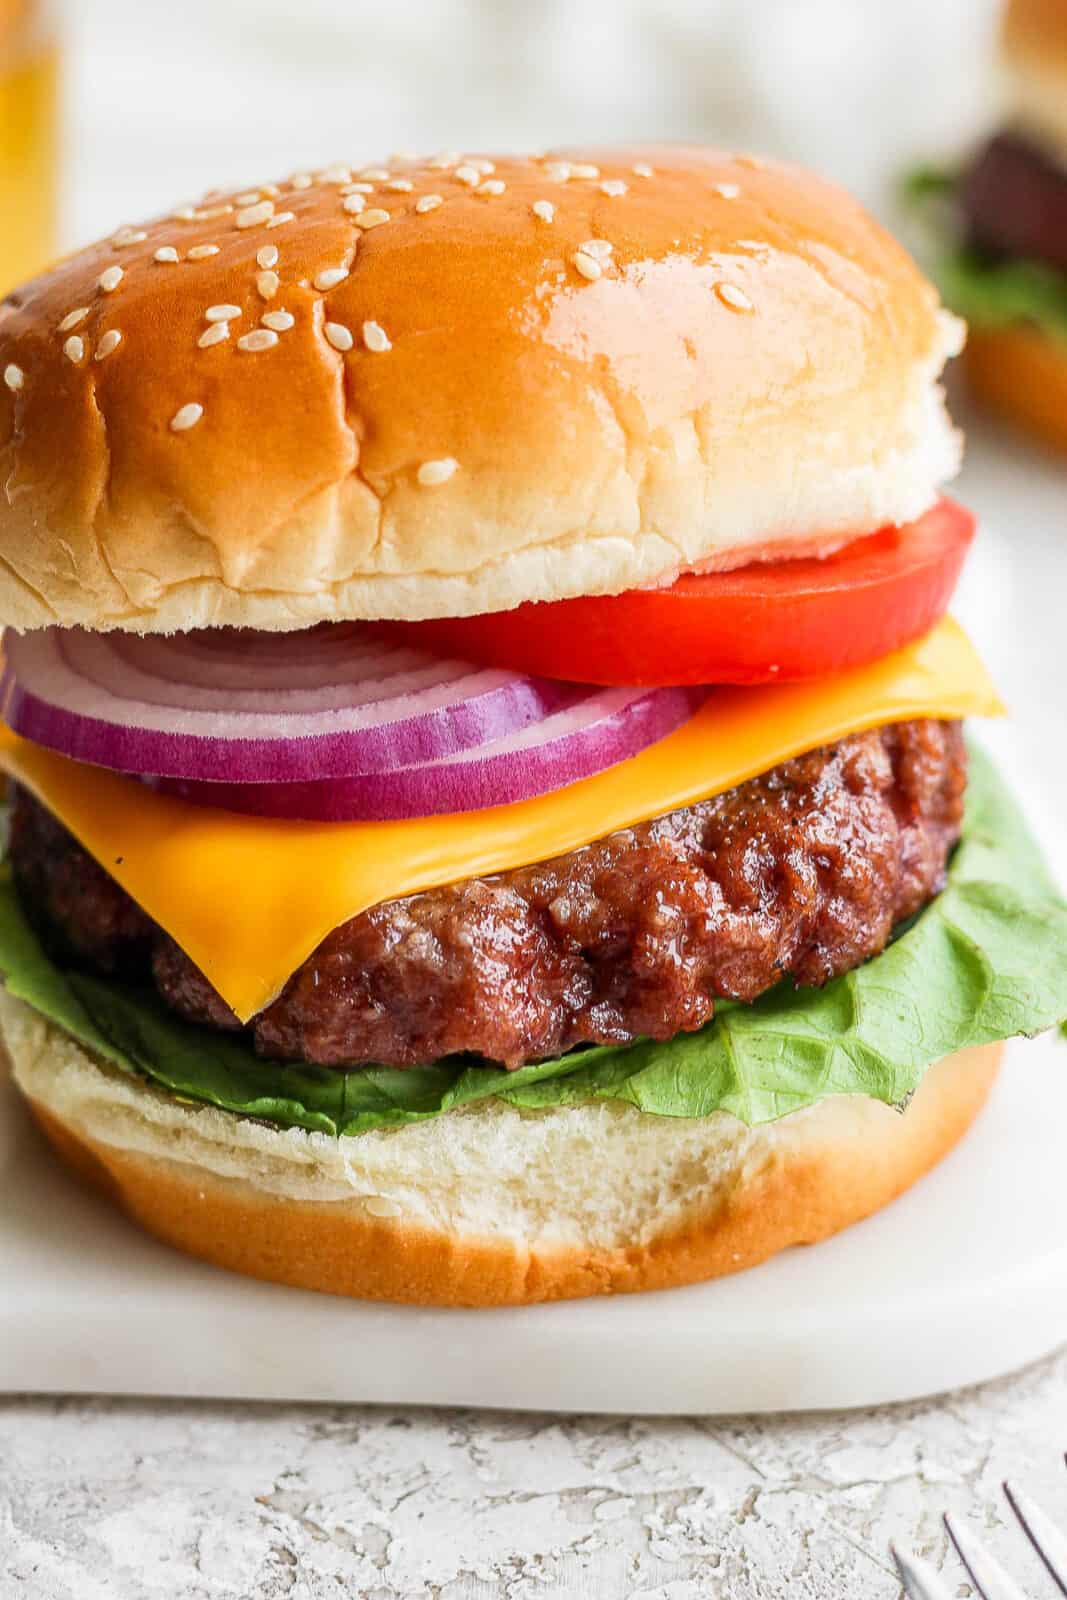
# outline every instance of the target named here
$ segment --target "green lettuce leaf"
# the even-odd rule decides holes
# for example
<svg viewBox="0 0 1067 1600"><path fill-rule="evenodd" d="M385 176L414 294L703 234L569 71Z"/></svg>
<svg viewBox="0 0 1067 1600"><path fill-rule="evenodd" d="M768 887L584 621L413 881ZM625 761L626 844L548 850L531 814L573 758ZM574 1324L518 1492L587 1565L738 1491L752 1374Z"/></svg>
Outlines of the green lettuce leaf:
<svg viewBox="0 0 1067 1600"><path fill-rule="evenodd" d="M9 990L117 1068L146 1078L183 1099L213 1105L276 1124L338 1135L413 1122L494 1096L530 1109L614 1098L656 1115L694 1117L724 1110L753 1125L773 1120L833 1094L860 1093L895 1106L904 1105L930 1064L959 1048L1047 1030L1067 1019L1067 904L1058 894L1020 812L987 758L973 752L965 833L951 861L946 889L877 958L819 990L798 990L786 981L750 1006L723 1002L709 1026L666 1042L589 1048L509 1074L468 1057L409 1071L374 1066L341 1071L266 1062L256 1057L244 1037L182 1023L147 990L56 968L22 915L8 870L0 880L0 968Z"/></svg>
<svg viewBox="0 0 1067 1600"><path fill-rule="evenodd" d="M991 261L974 252L961 248L942 255L932 269L945 303L976 326L1001 327L1024 322L1032 323L1051 336L1067 340L1067 275L1041 263L1027 260Z"/></svg>
<svg viewBox="0 0 1067 1600"><path fill-rule="evenodd" d="M963 245L948 243L958 229L954 203L959 175L951 170L923 166L906 175L901 188L905 203L925 215L936 244L930 267L945 303L976 327L1003 327L1026 321L1054 337L1067 339L1067 274L1041 262L1027 259L995 260Z"/></svg>

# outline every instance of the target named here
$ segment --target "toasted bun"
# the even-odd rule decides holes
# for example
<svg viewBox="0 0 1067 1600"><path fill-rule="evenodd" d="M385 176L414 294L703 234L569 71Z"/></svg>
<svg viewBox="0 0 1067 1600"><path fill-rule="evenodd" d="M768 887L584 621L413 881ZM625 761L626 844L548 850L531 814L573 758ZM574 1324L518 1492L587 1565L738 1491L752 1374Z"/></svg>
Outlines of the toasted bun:
<svg viewBox="0 0 1067 1600"><path fill-rule="evenodd" d="M981 401L1060 451L1067 450L1067 344L1026 325L1018 325L999 329L971 328L966 357L968 381Z"/></svg>
<svg viewBox="0 0 1067 1600"><path fill-rule="evenodd" d="M981 1108L998 1068L1000 1045L962 1052L932 1067L904 1115L863 1097L839 1097L754 1130L723 1113L693 1121L651 1116L617 1102L531 1112L492 1102L400 1129L340 1139L274 1128L209 1108L189 1106L97 1063L72 1040L15 1000L2 995L0 1023L19 1086L59 1155L152 1233L194 1255L244 1274L336 1294L426 1304L488 1306L668 1287L742 1270L793 1244L817 1242L880 1208L913 1183L956 1143Z"/></svg>
<svg viewBox="0 0 1067 1600"><path fill-rule="evenodd" d="M1067 7L1062 0L1009 0L1004 16L1001 40L1003 70L1009 102L1008 108L1016 124L1067 159Z"/></svg>
<svg viewBox="0 0 1067 1600"><path fill-rule="evenodd" d="M1062 0L1009 0L1004 9L1002 28L1002 46L1005 57L1011 61L1029 62L1040 61L1059 66L1067 83L1067 7Z"/></svg>
<svg viewBox="0 0 1067 1600"><path fill-rule="evenodd" d="M458 615L663 581L704 563L731 565L778 546L848 535L919 515L958 465L959 443L945 415L937 379L961 332L904 251L843 192L797 169L700 150L666 149L572 153L568 158L437 160L299 177L243 195L213 194L202 205L123 232L63 262L0 307L0 591L0 622L20 629L55 623L151 632L222 623L284 629L330 619ZM267 312L296 319L266 350L241 346ZM235 306L221 340L203 349L209 307Z"/></svg>

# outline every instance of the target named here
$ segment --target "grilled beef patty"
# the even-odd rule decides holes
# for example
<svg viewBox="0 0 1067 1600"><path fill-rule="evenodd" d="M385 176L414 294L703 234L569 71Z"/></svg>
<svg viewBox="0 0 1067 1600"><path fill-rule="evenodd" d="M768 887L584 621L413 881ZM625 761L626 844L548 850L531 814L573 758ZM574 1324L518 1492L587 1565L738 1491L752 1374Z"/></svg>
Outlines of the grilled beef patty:
<svg viewBox="0 0 1067 1600"><path fill-rule="evenodd" d="M820 985L882 951L895 924L918 910L939 890L962 817L967 760L959 723L923 719L861 733L790 761L724 794L611 835L554 860L380 904L333 930L248 1028L258 1052L267 1057L340 1066L372 1062L408 1068L467 1051L511 1068L586 1043L628 1042L641 1035L662 1040L708 1022L717 996L750 1001L789 973L799 985ZM233 1031L241 1024L186 954L31 796L16 790L10 854L23 906L62 961L123 978L154 982L166 1004L189 1020Z"/></svg>
<svg viewBox="0 0 1067 1600"><path fill-rule="evenodd" d="M994 138L982 149L965 174L959 193L969 241L993 257L1031 259L1067 273L1067 171L1032 142L1018 135L1005 133Z"/></svg>

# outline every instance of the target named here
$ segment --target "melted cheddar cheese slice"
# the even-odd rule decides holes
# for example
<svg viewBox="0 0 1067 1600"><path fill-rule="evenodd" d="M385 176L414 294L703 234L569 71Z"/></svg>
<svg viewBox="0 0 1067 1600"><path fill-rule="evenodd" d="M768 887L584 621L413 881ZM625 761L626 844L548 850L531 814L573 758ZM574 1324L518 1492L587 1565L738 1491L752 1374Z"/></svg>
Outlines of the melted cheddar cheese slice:
<svg viewBox="0 0 1067 1600"><path fill-rule="evenodd" d="M277 995L291 974L335 927L380 902L471 877L498 872L568 852L606 834L720 793L796 755L862 730L909 718L1000 714L1002 706L973 648L958 625L947 619L922 640L872 665L813 683L714 691L703 708L681 729L615 768L542 797L486 810L397 822L311 823L246 817L160 795L128 777L72 761L0 729L0 768L32 792L192 959L242 1020L250 1019Z"/></svg>

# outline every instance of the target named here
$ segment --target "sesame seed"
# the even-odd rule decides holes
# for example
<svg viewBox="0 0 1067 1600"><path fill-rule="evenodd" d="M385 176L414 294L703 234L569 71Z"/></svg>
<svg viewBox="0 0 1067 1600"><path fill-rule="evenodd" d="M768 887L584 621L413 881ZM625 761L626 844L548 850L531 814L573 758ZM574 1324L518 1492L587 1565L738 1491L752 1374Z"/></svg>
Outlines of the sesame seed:
<svg viewBox="0 0 1067 1600"><path fill-rule="evenodd" d="M230 333L229 322L224 320L213 323L201 334L198 340L199 348L206 349L228 340Z"/></svg>
<svg viewBox="0 0 1067 1600"><path fill-rule="evenodd" d="M112 293L121 282L124 276L124 270L118 266L111 266L102 273L97 280L98 286L105 293Z"/></svg>
<svg viewBox="0 0 1067 1600"><path fill-rule="evenodd" d="M477 186L481 180L482 175L477 167L468 163L456 167L453 175L459 181L471 187Z"/></svg>
<svg viewBox="0 0 1067 1600"><path fill-rule="evenodd" d="M452 458L442 458L422 462L417 470L417 480L420 486L428 487L437 486L449 480L458 468L458 462Z"/></svg>
<svg viewBox="0 0 1067 1600"><path fill-rule="evenodd" d="M194 219L200 221L214 220L230 214L234 211L234 205L227 203L198 209L194 213Z"/></svg>
<svg viewBox="0 0 1067 1600"><path fill-rule="evenodd" d="M190 221L194 220L196 215L195 208L189 206L185 206L174 210L171 214L172 220L183 221Z"/></svg>
<svg viewBox="0 0 1067 1600"><path fill-rule="evenodd" d="M361 170L360 178L366 181L384 182L390 179L391 174L387 169L379 167L372 167Z"/></svg>
<svg viewBox="0 0 1067 1600"><path fill-rule="evenodd" d="M256 204L252 204L237 211L235 218L235 226L241 230L247 229L268 221L274 214L274 203L270 200L264 200Z"/></svg>
<svg viewBox="0 0 1067 1600"><path fill-rule="evenodd" d="M428 163L429 167L434 170L447 170L458 165L463 159L460 153L452 151L440 152L431 158Z"/></svg>
<svg viewBox="0 0 1067 1600"><path fill-rule="evenodd" d="M191 261L197 261L209 258L219 253L219 246L212 244L206 244L192 247L187 253L187 259Z"/></svg>
<svg viewBox="0 0 1067 1600"><path fill-rule="evenodd" d="M492 174L495 170L495 163L487 158L478 158L472 157L465 163L484 175Z"/></svg>
<svg viewBox="0 0 1067 1600"><path fill-rule="evenodd" d="M172 246L163 246L154 251L154 260L159 263L177 263L179 260L179 255L177 249Z"/></svg>
<svg viewBox="0 0 1067 1600"><path fill-rule="evenodd" d="M267 328L257 328L239 338L237 342L237 347L239 351L254 353L264 351L273 347L278 343L278 336L276 332Z"/></svg>
<svg viewBox="0 0 1067 1600"><path fill-rule="evenodd" d="M371 195L374 191L374 184L365 182L353 182L342 186L341 191L342 195L347 195L353 193L358 193L364 195Z"/></svg>
<svg viewBox="0 0 1067 1600"><path fill-rule="evenodd" d="M367 230L381 225L390 221L390 213L385 209L373 208L363 212L357 219L357 223L360 228Z"/></svg>
<svg viewBox="0 0 1067 1600"><path fill-rule="evenodd" d="M23 370L17 364L11 363L4 368L4 383L11 392L17 392L23 388L25 377Z"/></svg>
<svg viewBox="0 0 1067 1600"><path fill-rule="evenodd" d="M717 183L712 185L712 191L722 198L729 200L736 199L740 194L740 189L739 185L732 183Z"/></svg>
<svg viewBox="0 0 1067 1600"><path fill-rule="evenodd" d="M318 173L317 178L320 183L344 184L352 181L352 172L348 166L337 164Z"/></svg>
<svg viewBox="0 0 1067 1600"><path fill-rule="evenodd" d="M571 163L571 176L580 179L595 179L600 177L600 168L591 163Z"/></svg>
<svg viewBox="0 0 1067 1600"><path fill-rule="evenodd" d="M306 173L301 173L294 176L290 181L290 187L295 190L305 190L311 187L313 182L312 176Z"/></svg>
<svg viewBox="0 0 1067 1600"><path fill-rule="evenodd" d="M358 215L363 212L366 207L366 198L362 193L354 192L343 198L342 208L348 215Z"/></svg>
<svg viewBox="0 0 1067 1600"><path fill-rule="evenodd" d="M272 217L267 221L266 226L269 230L295 220L295 214L291 211L285 211Z"/></svg>
<svg viewBox="0 0 1067 1600"><path fill-rule="evenodd" d="M392 178L386 185L387 189L394 192L406 193L413 191L413 184L411 180L406 178Z"/></svg>
<svg viewBox="0 0 1067 1600"><path fill-rule="evenodd" d="M595 257L578 250L571 258L572 264L581 275L588 280L594 281L600 278L602 274L601 264Z"/></svg>
<svg viewBox="0 0 1067 1600"><path fill-rule="evenodd" d="M349 327L336 322L329 322L325 324L324 332L327 340L333 348L343 353L353 349L354 339Z"/></svg>
<svg viewBox="0 0 1067 1600"><path fill-rule="evenodd" d="M714 291L722 303L734 310L751 313L754 309L753 303L745 293L738 287L729 283L717 283Z"/></svg>
<svg viewBox="0 0 1067 1600"><path fill-rule="evenodd" d="M503 180L495 179L490 179L483 182L478 186L477 193L489 196L498 196L502 194L506 191L506 184Z"/></svg>
<svg viewBox="0 0 1067 1600"><path fill-rule="evenodd" d="M234 198L234 203L240 207L249 207L254 205L261 201L262 197L262 191L257 189L237 194Z"/></svg>
<svg viewBox="0 0 1067 1600"><path fill-rule="evenodd" d="M171 430L175 432L187 431L196 426L203 417L204 409L200 403L189 403L182 406L171 419L170 426Z"/></svg>
<svg viewBox="0 0 1067 1600"><path fill-rule="evenodd" d="M144 241L147 237L147 233L143 230L136 229L127 227L119 230L112 239L112 243L115 247L122 248Z"/></svg>
<svg viewBox="0 0 1067 1600"><path fill-rule="evenodd" d="M263 269L271 269L277 266L280 253L275 245L264 245L257 252L256 260L259 267Z"/></svg>
<svg viewBox="0 0 1067 1600"><path fill-rule="evenodd" d="M292 313L285 310L277 310L264 313L260 318L261 324L277 333L289 331L295 325L295 318Z"/></svg>
<svg viewBox="0 0 1067 1600"><path fill-rule="evenodd" d="M421 197L416 203L414 209L417 214L425 214L435 209L443 203L443 196L433 193Z"/></svg>
<svg viewBox="0 0 1067 1600"><path fill-rule="evenodd" d="M243 314L239 306L227 303L219 303L206 308L204 315L207 322L214 323L238 318Z"/></svg>
<svg viewBox="0 0 1067 1600"><path fill-rule="evenodd" d="M601 193L610 198L620 197L628 193L628 185L622 179L609 179L601 182L599 186Z"/></svg>
<svg viewBox="0 0 1067 1600"><path fill-rule="evenodd" d="M363 341L368 350L375 353L386 353L392 349L391 342L384 328L378 323L374 321L365 321L362 326Z"/></svg>
<svg viewBox="0 0 1067 1600"><path fill-rule="evenodd" d="M79 307L68 313L61 321L58 326L58 331L65 334L79 325L89 314L89 307Z"/></svg>
<svg viewBox="0 0 1067 1600"><path fill-rule="evenodd" d="M122 341L122 333L117 329L111 329L104 333L95 352L95 360L100 362L115 351Z"/></svg>
<svg viewBox="0 0 1067 1600"><path fill-rule="evenodd" d="M611 257L613 253L614 247L610 241L599 238L594 238L584 242L578 247L580 252L594 257L601 260Z"/></svg>
<svg viewBox="0 0 1067 1600"><path fill-rule="evenodd" d="M65 343L63 347L65 356L73 363L77 365L83 360L85 352L84 340L80 336L72 335Z"/></svg>
<svg viewBox="0 0 1067 1600"><path fill-rule="evenodd" d="M317 291L326 292L333 289L348 277L349 269L346 265L322 270L313 278L313 286Z"/></svg>
<svg viewBox="0 0 1067 1600"><path fill-rule="evenodd" d="M545 175L554 182L566 183L572 175L572 168L569 162L551 162L545 166Z"/></svg>
<svg viewBox="0 0 1067 1600"><path fill-rule="evenodd" d="M643 162L639 162L634 165L632 169L634 175L645 179L652 178L654 174L653 168L647 163Z"/></svg>
<svg viewBox="0 0 1067 1600"><path fill-rule="evenodd" d="M532 204L531 209L534 215L546 223L553 223L555 216L555 206L547 200L538 200Z"/></svg>
<svg viewBox="0 0 1067 1600"><path fill-rule="evenodd" d="M256 277L257 289L262 298L269 300L273 298L280 286L280 279L277 273L271 270L266 270L258 273Z"/></svg>

